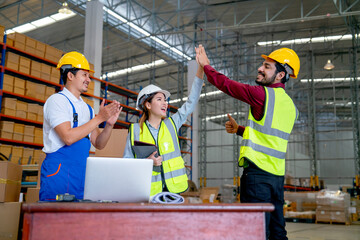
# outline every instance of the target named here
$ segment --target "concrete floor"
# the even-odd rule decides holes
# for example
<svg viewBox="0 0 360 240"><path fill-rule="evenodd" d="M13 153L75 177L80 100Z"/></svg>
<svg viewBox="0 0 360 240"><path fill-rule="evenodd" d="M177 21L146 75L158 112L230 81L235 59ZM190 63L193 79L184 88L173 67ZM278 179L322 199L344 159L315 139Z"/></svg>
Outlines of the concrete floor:
<svg viewBox="0 0 360 240"><path fill-rule="evenodd" d="M286 228L288 235L287 235L289 240L360 240L360 223L356 222L354 225L334 224L317 223L319 224L311 223L298 223L286 222Z"/></svg>

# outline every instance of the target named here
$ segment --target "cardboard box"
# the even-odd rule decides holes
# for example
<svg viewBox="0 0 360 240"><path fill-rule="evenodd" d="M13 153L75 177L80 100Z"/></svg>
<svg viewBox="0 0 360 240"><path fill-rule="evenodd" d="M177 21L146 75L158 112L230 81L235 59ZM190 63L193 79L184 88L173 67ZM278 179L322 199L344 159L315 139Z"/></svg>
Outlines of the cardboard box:
<svg viewBox="0 0 360 240"><path fill-rule="evenodd" d="M41 51L44 52L45 52L46 48L46 44L43 43L38 41L36 43L36 49Z"/></svg>
<svg viewBox="0 0 360 240"><path fill-rule="evenodd" d="M16 116L16 110L7 108L6 107L2 107L2 108L1 110L4 115L12 116Z"/></svg>
<svg viewBox="0 0 360 240"><path fill-rule="evenodd" d="M13 90L13 93L21 95L25 95L25 89L23 88L19 88L15 86Z"/></svg>
<svg viewBox="0 0 360 240"><path fill-rule="evenodd" d="M19 33L15 32L15 33L8 34L10 35L8 37L15 40L15 41L25 44L26 42L26 35Z"/></svg>
<svg viewBox="0 0 360 240"><path fill-rule="evenodd" d="M45 93L46 96L50 96L55 93L55 88L46 86Z"/></svg>
<svg viewBox="0 0 360 240"><path fill-rule="evenodd" d="M30 68L29 67L19 66L19 70L18 71L24 74L30 75Z"/></svg>
<svg viewBox="0 0 360 240"><path fill-rule="evenodd" d="M25 135L24 133L23 138L23 142L33 143L34 141L34 135Z"/></svg>
<svg viewBox="0 0 360 240"><path fill-rule="evenodd" d="M26 198L26 203L35 203L39 201L39 192L40 188L38 187L34 188L29 188L27 189Z"/></svg>
<svg viewBox="0 0 360 240"><path fill-rule="evenodd" d="M14 116L21 118L26 119L27 115L26 113L28 113L26 111L18 110L16 110L16 115Z"/></svg>
<svg viewBox="0 0 360 240"><path fill-rule="evenodd" d="M59 83L60 85L60 76L58 77L51 76L50 79L51 82L55 83Z"/></svg>
<svg viewBox="0 0 360 240"><path fill-rule="evenodd" d="M21 206L21 202L6 202L4 203L0 203L0 239L5 240L17 240L18 238L19 226L20 220Z"/></svg>
<svg viewBox="0 0 360 240"><path fill-rule="evenodd" d="M0 129L1 131L12 132L14 131L14 124L16 123L9 121L1 121L0 124Z"/></svg>
<svg viewBox="0 0 360 240"><path fill-rule="evenodd" d="M3 84L3 89L4 91L13 92L14 88L13 85Z"/></svg>
<svg viewBox="0 0 360 240"><path fill-rule="evenodd" d="M27 111L28 107L28 103L26 102L20 101L18 100L16 104L16 110Z"/></svg>
<svg viewBox="0 0 360 240"><path fill-rule="evenodd" d="M6 97L2 99L2 107L7 107L5 108L16 110L17 99L13 98L8 98Z"/></svg>
<svg viewBox="0 0 360 240"><path fill-rule="evenodd" d="M40 72L41 76L40 78L47 81L50 81L50 74L42 72L41 73Z"/></svg>
<svg viewBox="0 0 360 240"><path fill-rule="evenodd" d="M14 44L14 46L15 48L20 50L25 51L25 44L23 43L17 42L15 39Z"/></svg>
<svg viewBox="0 0 360 240"><path fill-rule="evenodd" d="M325 222L330 222L331 220L331 211L323 210L316 210L316 221Z"/></svg>
<svg viewBox="0 0 360 240"><path fill-rule="evenodd" d="M0 152L4 155L9 159L12 149L12 146L11 145L1 144L0 145Z"/></svg>
<svg viewBox="0 0 360 240"><path fill-rule="evenodd" d="M1 129L0 134L0 138L7 139L12 139L13 137L13 133L11 132L2 131Z"/></svg>
<svg viewBox="0 0 360 240"><path fill-rule="evenodd" d="M14 76L9 75L5 74L4 75L3 84L9 85L13 86L14 84Z"/></svg>
<svg viewBox="0 0 360 240"><path fill-rule="evenodd" d="M51 74L51 66L50 66L46 64L42 63L41 66L41 72L49 75Z"/></svg>
<svg viewBox="0 0 360 240"><path fill-rule="evenodd" d="M35 127L34 132L34 136L39 137L43 137L43 130L44 129Z"/></svg>
<svg viewBox="0 0 360 240"><path fill-rule="evenodd" d="M20 58L20 56L19 55L12 52L6 52L6 59L5 57L6 61L4 62L10 62L14 63L19 64Z"/></svg>
<svg viewBox="0 0 360 240"><path fill-rule="evenodd" d="M40 173L41 166L42 161L45 159L46 155L42 150L34 150L34 159L33 157L34 161L33 164L38 164L39 166L39 171ZM40 179L40 174L38 175L38 179Z"/></svg>
<svg viewBox="0 0 360 240"><path fill-rule="evenodd" d="M31 47L35 49L36 47L36 43L37 41L29 37L26 37L26 41L25 42L26 46L27 46Z"/></svg>
<svg viewBox="0 0 360 240"><path fill-rule="evenodd" d="M22 79L15 77L14 80L14 86L16 87L25 89L26 83L27 82L23 79Z"/></svg>
<svg viewBox="0 0 360 240"><path fill-rule="evenodd" d="M37 114L39 106L40 108L41 106L37 104L28 103L28 106L27 111L31 113L35 113Z"/></svg>
<svg viewBox="0 0 360 240"><path fill-rule="evenodd" d="M128 130L126 129L112 129L111 135L108 142L104 148L105 149L100 150L96 149L95 154L96 157L123 157L124 150L126 143L126 139L128 134Z"/></svg>
<svg viewBox="0 0 360 240"><path fill-rule="evenodd" d="M43 116L44 115L37 115L37 121L39 122L43 122L44 121Z"/></svg>
<svg viewBox="0 0 360 240"><path fill-rule="evenodd" d="M27 112L27 114L26 119L30 120L37 121L37 114L35 113Z"/></svg>
<svg viewBox="0 0 360 240"><path fill-rule="evenodd" d="M18 63L15 63L7 61L5 63L5 67L18 71L19 67Z"/></svg>
<svg viewBox="0 0 360 240"><path fill-rule="evenodd" d="M204 187L200 189L200 198L204 203L213 202L216 200L219 191L219 187Z"/></svg>
<svg viewBox="0 0 360 240"><path fill-rule="evenodd" d="M13 140L17 141L21 141L22 143L23 139L23 134L21 133L13 133Z"/></svg>
<svg viewBox="0 0 360 240"><path fill-rule="evenodd" d="M32 60L31 63L31 67L30 67L32 70L41 71L41 63L34 60Z"/></svg>
<svg viewBox="0 0 360 240"><path fill-rule="evenodd" d="M34 143L39 144L43 144L43 137L41 136L42 137L35 136L34 139Z"/></svg>
<svg viewBox="0 0 360 240"><path fill-rule="evenodd" d="M29 68L30 68L31 64L31 60L28 58L21 56L20 55L19 61L19 65L22 66Z"/></svg>
<svg viewBox="0 0 360 240"><path fill-rule="evenodd" d="M10 38L7 38L7 40L6 45L9 46L13 47L14 45L14 40Z"/></svg>
<svg viewBox="0 0 360 240"><path fill-rule="evenodd" d="M41 50L36 49L35 51L35 55L41 58L45 58L45 52Z"/></svg>
<svg viewBox="0 0 360 240"><path fill-rule="evenodd" d="M18 165L11 162L5 161L0 161L0 178L5 180L0 182L0 202L11 202L18 201L19 199L20 192L21 188L22 168L22 167Z"/></svg>
<svg viewBox="0 0 360 240"><path fill-rule="evenodd" d="M31 69L30 71L30 75L37 78L41 78L41 72L37 70Z"/></svg>
<svg viewBox="0 0 360 240"><path fill-rule="evenodd" d="M27 52L29 54L36 55L36 49L32 47L25 45L25 52Z"/></svg>
<svg viewBox="0 0 360 240"><path fill-rule="evenodd" d="M22 165L32 164L31 163L34 153L34 149L30 148L24 148L22 158Z"/></svg>
<svg viewBox="0 0 360 240"><path fill-rule="evenodd" d="M24 134L24 130L25 126L24 124L15 123L14 126L13 130L15 130L12 132L16 133L19 133Z"/></svg>

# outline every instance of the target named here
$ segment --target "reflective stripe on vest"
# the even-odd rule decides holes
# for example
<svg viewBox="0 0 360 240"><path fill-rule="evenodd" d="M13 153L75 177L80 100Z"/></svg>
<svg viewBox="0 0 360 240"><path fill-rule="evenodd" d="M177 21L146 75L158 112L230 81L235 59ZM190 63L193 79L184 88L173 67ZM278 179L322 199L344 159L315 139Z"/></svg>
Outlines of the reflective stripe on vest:
<svg viewBox="0 0 360 240"><path fill-rule="evenodd" d="M298 110L289 96L285 93L284 89L280 88L275 89L273 88L264 87L266 94L266 101L264 111L264 117L259 121L253 118L250 108L249 113L248 124L244 132L243 139L241 145L240 152L239 165L244 166L244 157L250 160L260 168L275 175L285 175L285 160L287 145L294 123L298 116Z"/></svg>
<svg viewBox="0 0 360 240"><path fill-rule="evenodd" d="M182 158L175 125L171 119L167 118L161 122L159 129L158 137L158 144L159 154L163 157L162 168L163 166L165 184L170 192L178 193L186 190L188 186L187 181L187 177L186 170L184 166L184 162ZM140 125L136 123L131 125L130 130L131 145L133 146L135 141L141 141L150 143L155 144L155 140L147 126L146 123L143 123L143 130L140 135ZM154 195L162 191L162 181L161 172L159 167L154 166L153 171L151 191L151 195Z"/></svg>

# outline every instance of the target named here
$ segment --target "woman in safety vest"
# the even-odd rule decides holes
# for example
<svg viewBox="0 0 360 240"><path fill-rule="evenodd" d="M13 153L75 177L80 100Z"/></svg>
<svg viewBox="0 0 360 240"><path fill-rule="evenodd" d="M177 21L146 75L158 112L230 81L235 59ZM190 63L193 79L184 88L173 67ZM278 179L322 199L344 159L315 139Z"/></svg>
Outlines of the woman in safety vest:
<svg viewBox="0 0 360 240"><path fill-rule="evenodd" d="M88 86L91 81L89 72L93 72L90 68L88 61L83 54L76 52L69 52L60 59L57 68L60 69L61 78L65 86L62 91L49 97L44 106L44 117L43 132L44 146L43 150L46 154L46 157L42 164L41 171L41 184L39 197L40 201L55 201L57 195L67 193L71 195L75 195L75 199L83 199L84 184L86 160L89 155L90 147L92 143L98 150L104 148L110 136L113 127L121 111L120 103L114 100L110 105L104 106L104 100L101 104L98 114L95 116L93 109L83 101L80 95L88 90ZM107 122L106 126L102 132L99 131L98 125L105 121Z"/></svg>
<svg viewBox="0 0 360 240"><path fill-rule="evenodd" d="M143 114L138 123L131 124L124 153L124 158L135 158L137 157L133 149L134 141L140 141L155 144L159 151L152 153L148 158L152 159L154 163L151 188L151 196L164 191L168 191L174 193L180 193L186 191L188 187L188 180L183 160L181 156L177 132L180 128L187 118L193 111L198 102L204 81L202 80L204 73L202 68L199 66L187 101L170 118L166 118L168 105L167 100L170 96L169 92L154 85L149 85L141 90L138 96L136 105L137 109L142 110ZM198 51L197 47L195 50Z"/></svg>

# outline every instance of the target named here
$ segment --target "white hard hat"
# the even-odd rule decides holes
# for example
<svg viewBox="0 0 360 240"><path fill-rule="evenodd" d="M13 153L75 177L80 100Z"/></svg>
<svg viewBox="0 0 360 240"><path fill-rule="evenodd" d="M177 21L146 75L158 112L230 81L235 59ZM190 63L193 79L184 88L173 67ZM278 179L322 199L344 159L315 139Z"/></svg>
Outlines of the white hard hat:
<svg viewBox="0 0 360 240"><path fill-rule="evenodd" d="M149 98L152 94L160 92L164 94L165 95L165 99L168 99L170 96L171 95L169 91L163 90L159 87L156 86L152 84L150 84L141 90L138 95L136 104L136 108L143 111L143 104L145 101L145 100Z"/></svg>

